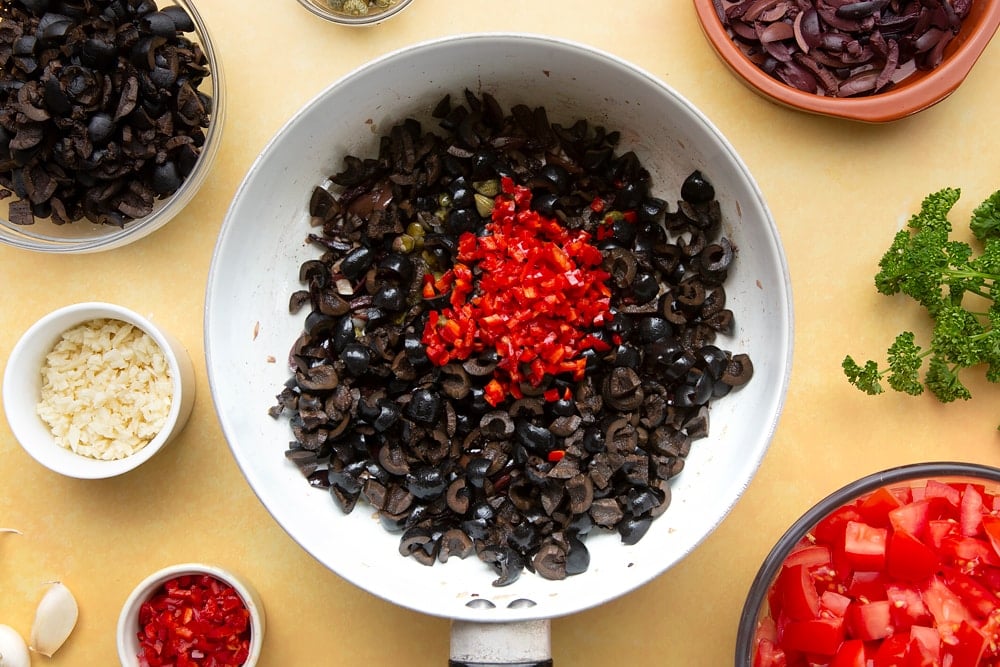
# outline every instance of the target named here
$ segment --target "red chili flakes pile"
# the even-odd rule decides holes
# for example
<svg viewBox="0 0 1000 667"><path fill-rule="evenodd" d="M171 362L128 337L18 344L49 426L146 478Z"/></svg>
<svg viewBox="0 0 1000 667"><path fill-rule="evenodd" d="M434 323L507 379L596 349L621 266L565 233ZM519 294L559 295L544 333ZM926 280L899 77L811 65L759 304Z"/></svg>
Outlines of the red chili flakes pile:
<svg viewBox="0 0 1000 667"><path fill-rule="evenodd" d="M486 400L495 407L508 397L522 398L521 383L539 386L547 375L570 374L576 381L583 378L587 359L580 354L586 349L607 350L608 344L587 332L611 320L609 274L601 268L602 256L585 230L567 230L558 221L544 217L530 208L531 191L504 177L501 184L502 193L496 197L487 235L479 237L467 231L459 237L457 260L452 268L437 278L428 274L424 280L424 297L432 298L449 292L449 306L430 314L422 339L431 362L439 366L494 349L499 359L492 381L485 387ZM547 401L560 398L556 389L545 394Z"/></svg>
<svg viewBox="0 0 1000 667"><path fill-rule="evenodd" d="M236 667L244 664L249 654L250 632L250 614L243 601L232 587L209 575L186 575L169 580L146 602L140 607L139 616L140 631L138 637L140 644L139 667L160 667L164 666L185 667Z"/></svg>

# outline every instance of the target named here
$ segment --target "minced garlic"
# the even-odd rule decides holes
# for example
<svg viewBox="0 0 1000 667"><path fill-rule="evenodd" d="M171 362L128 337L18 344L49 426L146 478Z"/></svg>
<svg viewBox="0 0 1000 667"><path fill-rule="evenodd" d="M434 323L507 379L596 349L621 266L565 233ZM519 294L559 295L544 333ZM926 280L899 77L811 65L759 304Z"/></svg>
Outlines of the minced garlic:
<svg viewBox="0 0 1000 667"><path fill-rule="evenodd" d="M50 428L58 444L78 454L101 460L121 459L136 453L148 444L164 426L171 406L172 386L170 370L162 350L149 335L137 327L121 320L102 318L88 321L65 332L45 359L42 371L41 399L37 409L39 415Z"/></svg>

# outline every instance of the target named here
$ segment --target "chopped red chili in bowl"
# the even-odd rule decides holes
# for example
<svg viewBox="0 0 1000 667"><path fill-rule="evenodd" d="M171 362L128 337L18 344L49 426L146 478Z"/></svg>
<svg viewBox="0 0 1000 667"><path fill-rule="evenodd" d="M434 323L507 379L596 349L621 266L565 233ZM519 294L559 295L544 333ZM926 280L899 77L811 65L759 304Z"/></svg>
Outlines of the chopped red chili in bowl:
<svg viewBox="0 0 1000 667"><path fill-rule="evenodd" d="M249 656L251 635L250 611L238 592L230 585L208 574L187 574L167 580L139 609L139 667L160 667L164 666L233 667L244 665Z"/></svg>

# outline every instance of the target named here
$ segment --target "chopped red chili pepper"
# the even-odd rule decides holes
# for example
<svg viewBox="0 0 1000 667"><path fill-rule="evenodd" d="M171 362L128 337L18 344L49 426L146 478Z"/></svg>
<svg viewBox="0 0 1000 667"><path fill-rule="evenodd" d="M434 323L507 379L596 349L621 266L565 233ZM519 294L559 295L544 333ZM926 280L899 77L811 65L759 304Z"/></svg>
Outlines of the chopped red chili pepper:
<svg viewBox="0 0 1000 667"><path fill-rule="evenodd" d="M531 191L503 177L501 194L497 196L486 237L465 233L459 238L457 260L446 279L431 280L438 295L450 288L449 306L430 315L422 336L430 360L439 366L491 349L496 351L500 359L484 398L495 407L509 395L518 399L522 381L539 387L547 375L570 374L574 380L582 379L587 361L580 355L587 349L607 350L607 344L587 331L611 321L609 274L601 268L603 257L585 230L568 230L556 220L545 217L530 209Z"/></svg>
<svg viewBox="0 0 1000 667"><path fill-rule="evenodd" d="M566 453L564 450L551 450L547 455L547 460L552 463L556 463L563 459Z"/></svg>
<svg viewBox="0 0 1000 667"><path fill-rule="evenodd" d="M209 575L183 575L167 581L150 599L141 605L138 618L140 629L137 635L140 642L139 667L237 667L244 664L249 655L250 633L250 613L243 601L231 586Z"/></svg>

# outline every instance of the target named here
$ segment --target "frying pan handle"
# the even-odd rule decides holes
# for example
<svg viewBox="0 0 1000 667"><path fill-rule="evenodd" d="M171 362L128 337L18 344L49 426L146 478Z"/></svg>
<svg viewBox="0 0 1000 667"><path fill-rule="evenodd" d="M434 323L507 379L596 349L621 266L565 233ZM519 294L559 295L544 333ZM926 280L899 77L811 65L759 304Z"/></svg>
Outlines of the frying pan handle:
<svg viewBox="0 0 1000 667"><path fill-rule="evenodd" d="M481 623L456 620L452 622L449 667L552 667L550 632L550 623L548 619L507 623Z"/></svg>

